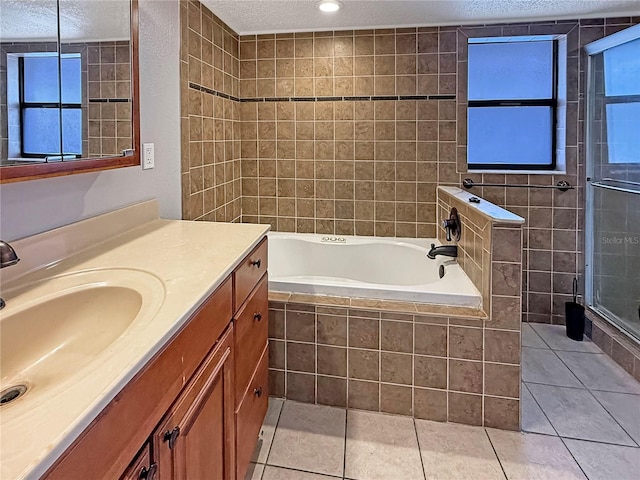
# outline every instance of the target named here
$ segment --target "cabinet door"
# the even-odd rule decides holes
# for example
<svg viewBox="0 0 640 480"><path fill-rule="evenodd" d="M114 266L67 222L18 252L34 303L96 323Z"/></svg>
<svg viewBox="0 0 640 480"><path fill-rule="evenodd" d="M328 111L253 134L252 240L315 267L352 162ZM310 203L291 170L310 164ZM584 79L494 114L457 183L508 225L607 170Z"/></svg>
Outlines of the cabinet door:
<svg viewBox="0 0 640 480"><path fill-rule="evenodd" d="M156 480L157 464L151 462L150 444L148 442L139 453L120 479L121 480Z"/></svg>
<svg viewBox="0 0 640 480"><path fill-rule="evenodd" d="M231 326L214 348L192 380L182 393L153 436L154 452L158 459L158 480L230 480L234 478L235 464L233 354L233 331Z"/></svg>

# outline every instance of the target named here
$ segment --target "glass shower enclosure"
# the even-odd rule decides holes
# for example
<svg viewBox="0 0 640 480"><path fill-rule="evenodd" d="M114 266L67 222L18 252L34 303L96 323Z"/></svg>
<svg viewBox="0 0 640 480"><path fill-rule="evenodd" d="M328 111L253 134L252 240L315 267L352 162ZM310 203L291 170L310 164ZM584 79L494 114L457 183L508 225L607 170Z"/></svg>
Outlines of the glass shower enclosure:
<svg viewBox="0 0 640 480"><path fill-rule="evenodd" d="M586 251L586 300L590 307L606 319L640 341L640 24L586 45L588 57L588 71L586 147L587 172L585 225Z"/></svg>

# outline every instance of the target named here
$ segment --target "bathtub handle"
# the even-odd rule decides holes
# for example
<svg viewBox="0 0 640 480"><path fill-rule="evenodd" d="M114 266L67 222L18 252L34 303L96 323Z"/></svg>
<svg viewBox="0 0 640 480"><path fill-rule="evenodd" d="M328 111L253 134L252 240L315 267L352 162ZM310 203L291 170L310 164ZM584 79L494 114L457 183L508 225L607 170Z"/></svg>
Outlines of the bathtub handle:
<svg viewBox="0 0 640 480"><path fill-rule="evenodd" d="M261 259L258 259L254 261L250 261L250 263L253 267L254 266L259 269L261 265Z"/></svg>
<svg viewBox="0 0 640 480"><path fill-rule="evenodd" d="M260 312L256 312L258 313L255 313L253 317L255 319L253 320L261 321L262 317L262 314Z"/></svg>

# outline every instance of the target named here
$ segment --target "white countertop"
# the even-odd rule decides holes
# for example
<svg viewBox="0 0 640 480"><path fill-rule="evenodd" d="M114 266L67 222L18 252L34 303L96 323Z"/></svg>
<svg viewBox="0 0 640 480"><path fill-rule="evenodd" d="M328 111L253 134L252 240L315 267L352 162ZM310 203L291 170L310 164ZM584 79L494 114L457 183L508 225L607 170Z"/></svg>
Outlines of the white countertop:
<svg viewBox="0 0 640 480"><path fill-rule="evenodd" d="M164 284L164 300L152 320L140 332L132 327L100 355L100 366L50 395L42 402L27 409L21 408L19 402L3 406L0 418L0 479L38 479L74 441L112 399L181 328L197 308L222 282L268 231L268 225L218 223L162 220L153 217L156 203L148 202L139 206L129 207L123 216L117 212L92 219L24 240L11 242L22 260L16 267L14 278L3 275L0 283L7 306L0 315L11 315L13 305L18 305L29 297L29 289L17 289L15 294L10 290L18 286L51 277L85 270L118 269L140 270L152 274ZM113 234L121 234L111 237L105 233L105 228ZM51 249L51 255L44 254L42 249ZM96 245L95 237L105 239ZM27 259L31 252L37 261Z"/></svg>

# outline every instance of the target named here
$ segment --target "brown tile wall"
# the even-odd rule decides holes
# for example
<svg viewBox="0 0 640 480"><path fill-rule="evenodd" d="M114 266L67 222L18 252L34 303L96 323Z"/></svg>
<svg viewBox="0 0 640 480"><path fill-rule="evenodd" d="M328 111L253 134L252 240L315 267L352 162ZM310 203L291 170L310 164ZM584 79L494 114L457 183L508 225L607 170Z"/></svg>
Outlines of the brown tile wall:
<svg viewBox="0 0 640 480"><path fill-rule="evenodd" d="M506 322L493 322L470 318L403 313L399 312L271 301L269 322L270 350L270 394L300 401L414 416L420 418L518 430L520 410L520 313L517 306Z"/></svg>
<svg viewBox="0 0 640 480"><path fill-rule="evenodd" d="M181 26L181 156L182 207L184 220L239 221L241 214L241 193L239 91L238 35L199 2L182 0L180 4Z"/></svg>
<svg viewBox="0 0 640 480"><path fill-rule="evenodd" d="M640 381L640 347L637 342L604 319L597 313L589 309L586 311L586 317L591 324L590 333L588 327L586 331L594 343L595 343L608 355L626 371Z"/></svg>
<svg viewBox="0 0 640 480"><path fill-rule="evenodd" d="M455 84L456 28L393 29L248 36L240 37L241 97L254 98L287 97L285 101L247 102L242 104L243 221L271 223L274 229L283 231L410 237L435 236L435 185L458 182L455 174Z"/></svg>
<svg viewBox="0 0 640 480"><path fill-rule="evenodd" d="M131 87L131 75L130 46L128 41L116 42L94 42L86 45L87 64L88 106L87 136L88 140L88 156L93 157L121 155L123 150L132 148ZM76 45L62 45L62 52L74 50ZM118 102L112 100L124 100Z"/></svg>
<svg viewBox="0 0 640 480"><path fill-rule="evenodd" d="M242 137L243 221L270 223L275 230L340 234L392 236L436 236L436 185L459 185L465 177L479 182L553 185L563 179L578 188L565 192L536 189L475 188L473 192L526 218L524 234L523 316L526 321L563 323L564 302L570 297L573 276L582 278L584 261L584 99L586 92L586 60L581 46L637 23L638 18L617 18L477 26L264 35L240 37L240 90L242 98L268 100L242 104ZM566 175L534 175L475 174L466 172L466 46L469 37L538 34L568 34L567 84ZM374 97L403 95L427 96L409 100L381 100ZM429 100L435 95L454 95L452 100ZM366 100L352 100L351 96L375 96ZM311 97L317 101L296 101L295 97Z"/></svg>

